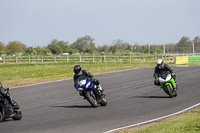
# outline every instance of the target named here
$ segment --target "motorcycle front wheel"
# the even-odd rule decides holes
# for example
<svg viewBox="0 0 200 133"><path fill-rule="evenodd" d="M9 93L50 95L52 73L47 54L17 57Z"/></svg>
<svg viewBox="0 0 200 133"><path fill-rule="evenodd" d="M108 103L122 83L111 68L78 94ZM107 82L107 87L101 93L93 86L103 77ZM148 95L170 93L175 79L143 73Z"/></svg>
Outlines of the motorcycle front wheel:
<svg viewBox="0 0 200 133"><path fill-rule="evenodd" d="M168 92L169 97L171 98L175 97L174 96L172 89L174 89L170 87L168 83L166 86L166 88Z"/></svg>
<svg viewBox="0 0 200 133"><path fill-rule="evenodd" d="M97 108L98 107L98 103L97 103L95 95L91 95L91 93L90 92L86 92L85 97L87 100L92 106L92 107Z"/></svg>

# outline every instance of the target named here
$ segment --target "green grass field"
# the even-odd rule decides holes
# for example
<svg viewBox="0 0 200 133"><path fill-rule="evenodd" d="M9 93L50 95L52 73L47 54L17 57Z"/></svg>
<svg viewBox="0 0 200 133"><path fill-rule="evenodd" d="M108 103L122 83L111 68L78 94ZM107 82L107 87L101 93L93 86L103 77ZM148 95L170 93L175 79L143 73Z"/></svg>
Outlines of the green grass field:
<svg viewBox="0 0 200 133"><path fill-rule="evenodd" d="M128 130L121 131L120 133L200 133L200 108L198 108L193 110L177 116L164 121L159 122L156 124L149 126L148 126L141 128L135 128Z"/></svg>
<svg viewBox="0 0 200 133"><path fill-rule="evenodd" d="M73 68L75 65L79 64L83 67L82 68L87 70L93 74L122 70L129 69L145 67L151 67L155 66L155 63L124 63L117 62L113 63L59 63L39 64L12 64L0 65L0 81L3 83L4 87L14 87L19 86L36 83L48 81L64 79L73 78Z"/></svg>

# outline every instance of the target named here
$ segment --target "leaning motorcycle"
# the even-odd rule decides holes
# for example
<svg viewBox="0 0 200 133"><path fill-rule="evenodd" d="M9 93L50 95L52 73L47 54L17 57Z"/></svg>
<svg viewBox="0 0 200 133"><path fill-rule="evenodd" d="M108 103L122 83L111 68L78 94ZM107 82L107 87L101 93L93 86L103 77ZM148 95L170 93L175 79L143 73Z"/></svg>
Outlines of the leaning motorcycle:
<svg viewBox="0 0 200 133"><path fill-rule="evenodd" d="M18 104L14 101L16 103L13 107L6 98L0 94L0 123L8 118L11 118L15 120L20 120L22 117L22 113L20 108ZM3 89L9 93L9 88L5 88Z"/></svg>
<svg viewBox="0 0 200 133"><path fill-rule="evenodd" d="M176 97L177 95L177 86L175 82L174 77L173 79L170 73L171 72L166 71L162 71L159 75L159 81L163 90L168 94L170 98Z"/></svg>
<svg viewBox="0 0 200 133"><path fill-rule="evenodd" d="M99 103L102 106L106 106L107 104L107 100L104 95L103 97L100 90L99 92L97 89L97 86L91 82L91 80L84 76L82 76L78 78L78 91L80 91L82 96L90 103L92 107L97 108Z"/></svg>

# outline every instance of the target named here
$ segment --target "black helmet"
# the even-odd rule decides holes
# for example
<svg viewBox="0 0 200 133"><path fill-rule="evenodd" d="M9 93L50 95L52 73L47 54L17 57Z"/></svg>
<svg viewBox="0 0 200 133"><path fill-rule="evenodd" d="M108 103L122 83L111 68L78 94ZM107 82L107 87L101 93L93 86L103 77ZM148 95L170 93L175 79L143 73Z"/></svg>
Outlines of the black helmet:
<svg viewBox="0 0 200 133"><path fill-rule="evenodd" d="M76 65L74 68L74 72L76 75L80 75L80 73L82 69L80 65Z"/></svg>
<svg viewBox="0 0 200 133"><path fill-rule="evenodd" d="M159 59L157 62L157 67L160 69L164 67L164 63L162 59Z"/></svg>

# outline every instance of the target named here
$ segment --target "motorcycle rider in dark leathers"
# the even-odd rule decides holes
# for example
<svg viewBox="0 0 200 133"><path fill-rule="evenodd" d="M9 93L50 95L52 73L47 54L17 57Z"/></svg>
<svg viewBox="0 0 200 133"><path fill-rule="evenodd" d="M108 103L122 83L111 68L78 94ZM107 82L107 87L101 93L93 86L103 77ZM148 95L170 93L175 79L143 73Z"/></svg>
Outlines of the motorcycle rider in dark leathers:
<svg viewBox="0 0 200 133"><path fill-rule="evenodd" d="M16 104L13 100L9 93L10 92L5 91L3 87L1 81L0 83L0 94L7 99L12 106L14 106Z"/></svg>
<svg viewBox="0 0 200 133"><path fill-rule="evenodd" d="M173 79L174 77L175 82L176 82L176 78L175 71L168 65L164 63L162 59L159 59L157 62L157 66L155 68L154 75L155 81L154 79L154 84L160 86L160 83L158 77L160 73L160 72L165 71L169 71L171 73L172 77ZM178 87L178 84L176 83L177 84ZM177 90L177 87L176 88Z"/></svg>
<svg viewBox="0 0 200 133"><path fill-rule="evenodd" d="M73 77L74 82L74 86L78 92L77 86L78 88L78 78L81 76L85 76L90 79L92 83L93 83L97 86L97 90L96 93L99 93L99 90L104 97L104 91L101 86L99 80L95 79L93 75L88 71L86 70L82 70L82 67L80 65L76 65L75 67L74 65L74 73L75 73ZM82 97L82 91L79 91L79 92Z"/></svg>

